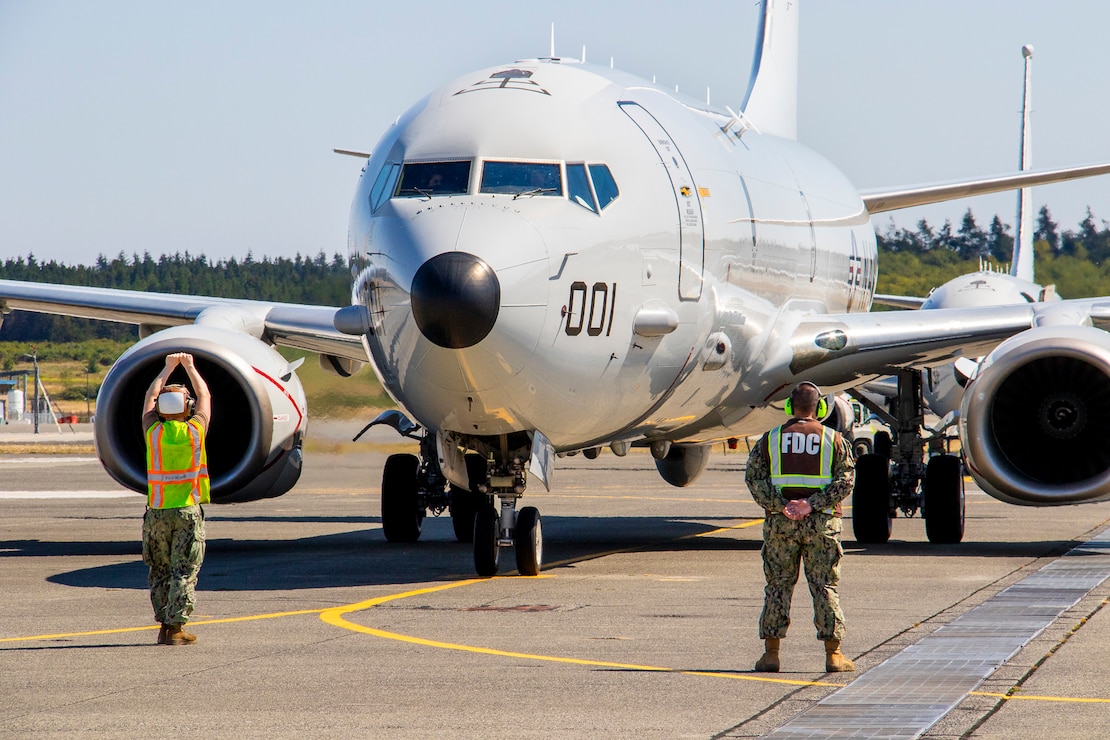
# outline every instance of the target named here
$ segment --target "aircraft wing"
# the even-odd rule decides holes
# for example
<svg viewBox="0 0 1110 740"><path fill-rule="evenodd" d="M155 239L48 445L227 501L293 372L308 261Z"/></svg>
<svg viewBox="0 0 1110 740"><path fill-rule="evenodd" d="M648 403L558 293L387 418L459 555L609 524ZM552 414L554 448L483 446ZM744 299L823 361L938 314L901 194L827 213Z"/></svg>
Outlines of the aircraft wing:
<svg viewBox="0 0 1110 740"><path fill-rule="evenodd" d="M823 386L847 386L872 377L892 374L901 368L929 366L953 361L961 357L975 358L988 354L1000 341L1032 327L1053 325L1074 326L1088 325L1105 330L1110 328L1110 296L1045 303L974 308L856 313L800 317L792 331L789 346L790 357L779 358L789 370L789 375L775 377L774 381L784 384L770 390L768 401L781 396L781 389L792 382L808 379Z"/></svg>
<svg viewBox="0 0 1110 740"><path fill-rule="evenodd" d="M1022 171L1017 173L977 179L905 187L894 189L862 191L861 196L869 213L873 214L905 208L947 201L955 199L1083 178L1110 173L1110 163L1100 163L1059 169Z"/></svg>
<svg viewBox="0 0 1110 740"><path fill-rule="evenodd" d="M134 324L153 329L205 322L250 335L277 344L365 362L367 357L359 337L337 331L333 322L339 307L317 306L184 295L4 280L0 280L0 317L13 309Z"/></svg>

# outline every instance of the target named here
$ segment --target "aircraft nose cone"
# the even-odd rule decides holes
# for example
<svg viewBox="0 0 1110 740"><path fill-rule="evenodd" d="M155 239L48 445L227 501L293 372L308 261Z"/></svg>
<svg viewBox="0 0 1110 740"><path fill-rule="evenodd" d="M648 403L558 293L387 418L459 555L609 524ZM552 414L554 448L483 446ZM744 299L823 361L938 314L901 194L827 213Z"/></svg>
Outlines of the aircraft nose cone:
<svg viewBox="0 0 1110 740"><path fill-rule="evenodd" d="M500 306L500 284L494 272L484 261L473 255L462 252L446 252L429 259L416 271L410 292L412 313L420 330L428 340L443 348L462 349L475 345L489 334L495 324Z"/></svg>

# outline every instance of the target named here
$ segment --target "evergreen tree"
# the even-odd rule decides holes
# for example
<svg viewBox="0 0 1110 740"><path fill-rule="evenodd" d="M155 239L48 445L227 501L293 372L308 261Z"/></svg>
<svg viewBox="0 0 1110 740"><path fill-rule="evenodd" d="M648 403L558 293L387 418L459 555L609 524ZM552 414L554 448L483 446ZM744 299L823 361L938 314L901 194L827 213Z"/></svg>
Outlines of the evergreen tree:
<svg viewBox="0 0 1110 740"><path fill-rule="evenodd" d="M1009 233L1010 225L1003 223L996 213L989 228L987 239L989 254L996 264L1000 265L1011 262L1013 257L1014 239Z"/></svg>
<svg viewBox="0 0 1110 740"><path fill-rule="evenodd" d="M986 236L977 224L970 208L968 208L963 217L956 240L957 248L961 259L970 260L977 259L987 253L987 243Z"/></svg>
<svg viewBox="0 0 1110 740"><path fill-rule="evenodd" d="M1038 214L1036 227L1034 235L1034 240L1043 240L1047 242L1053 252L1059 252L1060 248L1060 239L1057 225L1053 220L1047 205L1043 205Z"/></svg>

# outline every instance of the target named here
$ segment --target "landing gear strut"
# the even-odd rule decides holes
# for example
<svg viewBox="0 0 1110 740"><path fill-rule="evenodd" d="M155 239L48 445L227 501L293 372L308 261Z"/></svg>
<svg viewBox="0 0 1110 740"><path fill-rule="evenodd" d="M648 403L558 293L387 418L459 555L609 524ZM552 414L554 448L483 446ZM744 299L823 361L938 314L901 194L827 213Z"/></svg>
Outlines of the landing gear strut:
<svg viewBox="0 0 1110 740"><path fill-rule="evenodd" d="M885 445L876 444L876 453L860 455L856 462L856 476L853 494L853 532L858 542L876 544L888 542L892 529L892 521L899 511L906 517L912 517L921 509L926 522L926 532L930 542L948 544L961 542L964 531L964 493L961 459L955 455L937 454L924 464L926 449L942 451L943 430L926 437L923 433L925 407L922 392L922 376L918 370L900 370L897 375L898 393L888 414L859 393L857 399L884 420L893 432L893 443L886 454Z"/></svg>
<svg viewBox="0 0 1110 740"><path fill-rule="evenodd" d="M498 573L501 547L515 548L517 569L521 575L534 576L540 573L543 560L542 530L539 512L535 507L525 507L517 511L517 502L526 488L526 463L530 458L532 440L530 435L522 433L497 437L472 438L458 445L484 450L484 454L469 452L464 457L468 481L468 489L449 482L440 467L436 436L423 431L398 411L388 411L380 415L355 436L355 440L376 424L391 426L403 436L420 441L420 455L397 454L387 457L382 483L382 526L386 539L392 542L413 542L419 538L426 512L438 516L449 508L456 540L472 543L475 568L479 576L490 577Z"/></svg>
<svg viewBox="0 0 1110 740"><path fill-rule="evenodd" d="M517 511L517 501L525 488L525 474L522 459L516 457L507 464L488 463L493 470L488 476L488 482L477 490L487 489L487 502L481 505L475 518L474 533L474 563L478 576L491 577L499 571L499 552L502 547L515 547L517 571L524 576L538 576L542 567L542 531L539 511L534 507L525 507ZM495 499L499 501L500 506L495 506Z"/></svg>

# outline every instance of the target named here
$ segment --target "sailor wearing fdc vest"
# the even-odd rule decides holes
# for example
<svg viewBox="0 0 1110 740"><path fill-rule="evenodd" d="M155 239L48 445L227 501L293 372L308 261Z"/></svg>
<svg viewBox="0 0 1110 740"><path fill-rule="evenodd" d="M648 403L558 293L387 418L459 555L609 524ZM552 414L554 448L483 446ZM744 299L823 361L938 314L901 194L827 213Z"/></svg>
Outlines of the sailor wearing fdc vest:
<svg viewBox="0 0 1110 740"><path fill-rule="evenodd" d="M165 366L148 389L143 407L142 424L146 436L148 497L143 527L143 560L149 567L149 587L156 620L161 623L157 644L180 645L195 643L196 637L183 629L194 608L196 585L205 550L204 514L201 505L210 501L205 440L211 413L211 397L208 386L195 367L193 356L184 352L166 356ZM165 384L179 365L183 368L196 395L194 399L185 385Z"/></svg>
<svg viewBox="0 0 1110 740"><path fill-rule="evenodd" d="M812 599L817 639L825 642L827 672L853 671L855 666L839 649L846 629L837 591L842 553L840 535L842 528L841 501L851 493L854 480L854 461L849 444L840 434L818 422L826 404L818 386L805 380L793 389L784 409L795 418L765 434L750 452L745 479L755 501L765 510L762 555L766 582L764 606L760 620L760 638L765 641L765 651L754 667L759 672L778 672L780 640L785 637L789 625L792 594L799 575L799 565L803 563Z"/></svg>

